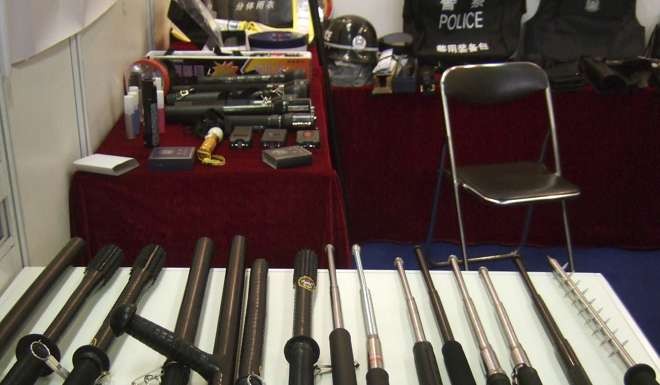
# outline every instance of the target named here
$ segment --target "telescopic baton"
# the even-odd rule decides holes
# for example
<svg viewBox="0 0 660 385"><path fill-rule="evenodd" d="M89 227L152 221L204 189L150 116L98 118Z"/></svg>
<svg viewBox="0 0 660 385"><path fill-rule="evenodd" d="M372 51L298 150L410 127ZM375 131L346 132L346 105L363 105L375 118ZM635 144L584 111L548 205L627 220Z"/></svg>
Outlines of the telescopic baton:
<svg viewBox="0 0 660 385"><path fill-rule="evenodd" d="M27 318L57 279L61 276L65 269L69 266L77 259L86 243L80 238L75 237L70 239L41 273L9 311L0 322L0 354L9 346L12 339L25 320Z"/></svg>
<svg viewBox="0 0 660 385"><path fill-rule="evenodd" d="M415 336L416 341L413 346L413 350L414 358L418 379L420 385L442 385L441 378L435 355L431 343L426 340L421 320L414 297L412 295L404 268L403 258L397 257L394 263L397 269L404 293L411 323Z"/></svg>
<svg viewBox="0 0 660 385"><path fill-rule="evenodd" d="M121 249L114 245L105 245L90 262L85 270L84 276L72 294L43 334L30 334L23 337L19 340L16 351L17 360L0 384L5 385L30 385L35 383L39 377L47 376L54 371L64 378L69 373L58 364L61 356L57 343L73 319L94 290L103 285L111 278L121 263L123 255Z"/></svg>
<svg viewBox="0 0 660 385"><path fill-rule="evenodd" d="M223 76L201 76L197 77L197 82L200 83L225 84L229 85L230 84L236 85L245 84L262 84L283 83L295 80L307 79L305 71L301 70L289 70L278 74L267 75L269 74L261 75L257 74L251 75Z"/></svg>
<svg viewBox="0 0 660 385"><path fill-rule="evenodd" d="M480 277L486 288L492 303L495 308L501 331L507 341L510 351L510 355L514 367L512 376L514 384L521 385L543 385L536 370L530 364L529 359L514 330L505 308L499 298L492 282L487 268L482 266L479 270Z"/></svg>
<svg viewBox="0 0 660 385"><path fill-rule="evenodd" d="M603 337L603 341L602 345L606 343L610 345L616 354L626 366L627 370L624 376L624 385L658 385L654 369L649 364L639 363L637 364L625 347L625 342L621 342L614 331L608 326L608 321L603 319L599 310L595 309L593 304L596 300L588 300L585 295L586 290L581 290L569 274L567 274L557 260L551 257L547 257L549 263L554 272L556 277L570 296L573 304L577 306L580 314L584 316L592 326L594 330L594 334L599 334Z"/></svg>
<svg viewBox="0 0 660 385"><path fill-rule="evenodd" d="M334 245L327 244L325 248L328 261L328 265L330 281L330 290L331 306L333 321L333 329L329 337L331 358L333 385L357 385L356 374L354 364L354 358L350 334L344 327L339 288L337 283L336 272L334 257Z"/></svg>
<svg viewBox="0 0 660 385"><path fill-rule="evenodd" d="M446 314L439 295L431 278L427 260L420 246L415 246L415 252L420 269L426 285L430 301L443 342L442 352L446 368L452 385L476 385L472 372L461 344L455 340Z"/></svg>
<svg viewBox="0 0 660 385"><path fill-rule="evenodd" d="M175 85L170 88L171 92L189 91L193 90L197 92L222 92L226 93L233 92L249 91L253 92L278 90L288 95L294 94L299 95L301 94L301 89L305 89L309 88L309 81L305 79L303 80L294 80L289 82L281 83L276 82L272 83L255 82L249 83L199 83L187 85Z"/></svg>
<svg viewBox="0 0 660 385"><path fill-rule="evenodd" d="M250 274L249 289L241 349L238 376L235 385L263 385L261 369L267 305L268 262L264 259L256 259L251 266Z"/></svg>
<svg viewBox="0 0 660 385"><path fill-rule="evenodd" d="M316 341L311 337L312 317L312 307L316 285L318 263L316 254L312 250L304 249L295 254L293 282L295 293L293 329L292 338L287 341L284 348L285 357L289 364L289 385L314 385L314 366L320 356L320 349Z"/></svg>
<svg viewBox="0 0 660 385"><path fill-rule="evenodd" d="M474 335L477 340L480 353L486 372L486 381L487 385L510 385L509 379L500 365L499 361L487 338L486 334L473 302L467 290L456 256L449 256L450 265L454 274L464 305L469 322Z"/></svg>
<svg viewBox="0 0 660 385"><path fill-rule="evenodd" d="M361 289L360 290L363 314L367 338L368 370L366 376L367 385L389 385L389 376L384 367L383 357L381 343L379 338L371 294L367 286L362 265L361 256L361 248L358 244L352 246L352 251L355 261Z"/></svg>
<svg viewBox="0 0 660 385"><path fill-rule="evenodd" d="M114 340L110 324L112 310L104 321L101 327L89 345L83 346L77 349L73 356L73 370L63 383L66 385L94 385L96 381L101 375L109 370L110 362L106 352ZM144 247L137 257L131 270L129 280L113 306L113 309L122 304L135 304L144 290L149 284L154 283L164 264L166 254L162 246L151 244Z"/></svg>
<svg viewBox="0 0 660 385"><path fill-rule="evenodd" d="M543 322L546 332L549 336L561 360L565 374L571 385L591 385L591 382L573 349L568 341L563 335L553 317L539 293L538 293L529 276L521 256L515 256L513 260L526 286L537 311Z"/></svg>
<svg viewBox="0 0 660 385"><path fill-rule="evenodd" d="M188 276L184 295L180 307L174 333L177 338L192 344L196 334L209 272L210 265L214 255L214 242L205 236L197 240L190 270ZM182 363L168 359L162 368L163 372L161 380L161 385L185 385L189 383L190 371L189 367Z"/></svg>

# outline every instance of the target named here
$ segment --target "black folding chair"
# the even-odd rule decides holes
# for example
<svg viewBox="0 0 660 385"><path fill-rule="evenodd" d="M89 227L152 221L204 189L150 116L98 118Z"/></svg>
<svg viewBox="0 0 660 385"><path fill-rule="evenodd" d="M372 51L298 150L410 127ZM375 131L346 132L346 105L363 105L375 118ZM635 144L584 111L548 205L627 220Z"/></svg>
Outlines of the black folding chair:
<svg viewBox="0 0 660 385"><path fill-rule="evenodd" d="M579 188L562 177L561 173L559 151L551 93L547 76L543 69L533 63L523 62L457 66L449 69L443 74L441 81L441 90L446 133L446 141L442 149L433 201L431 217L426 240L427 247L432 242L437 216L437 211L444 172L451 174L459 228L462 254L466 270L468 266L468 256L464 225L461 208L460 191L465 189L487 202L499 206L528 205L519 247L509 254L474 258L481 261L509 256L517 255L520 248L526 244L533 211L533 204L557 201L561 204L570 270L574 272L574 262L566 204L567 199L577 197L580 193ZM450 113L450 100L470 104L494 104L507 102L519 99L540 91L545 93L549 124L549 129L542 144L540 158L536 161L471 165L462 167L457 165ZM554 172L545 166L544 161L548 140L552 142L554 162ZM450 170L444 170L447 150L449 154Z"/></svg>

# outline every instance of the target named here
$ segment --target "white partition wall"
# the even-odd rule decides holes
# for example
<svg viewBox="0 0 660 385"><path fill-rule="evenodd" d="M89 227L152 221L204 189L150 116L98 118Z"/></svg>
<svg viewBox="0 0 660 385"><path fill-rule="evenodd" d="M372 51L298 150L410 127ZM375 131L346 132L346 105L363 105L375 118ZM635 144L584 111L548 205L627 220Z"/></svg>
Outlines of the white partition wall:
<svg viewBox="0 0 660 385"><path fill-rule="evenodd" d="M46 265L70 237L68 197L73 161L95 149L122 114L122 73L132 61L141 57L147 49L147 0L118 0L107 12L81 32L23 62L11 66L3 81L6 86L1 98L6 108L3 119L8 123L2 129L10 163L2 163L4 153L0 150L0 167L9 169L7 181L3 180L0 173L0 184L11 184L14 198L20 208L15 223L19 223L24 246L22 251L24 265ZM14 247L12 256L5 258L0 254L0 290L4 289L4 274L11 278L21 265L18 247Z"/></svg>

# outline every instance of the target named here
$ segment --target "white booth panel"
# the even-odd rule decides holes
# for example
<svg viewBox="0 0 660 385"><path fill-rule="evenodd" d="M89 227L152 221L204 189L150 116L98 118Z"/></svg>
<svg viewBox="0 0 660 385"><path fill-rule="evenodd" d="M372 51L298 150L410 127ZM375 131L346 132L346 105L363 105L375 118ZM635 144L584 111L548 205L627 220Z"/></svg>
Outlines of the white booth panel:
<svg viewBox="0 0 660 385"><path fill-rule="evenodd" d="M46 265L69 236L69 219L68 202L69 180L72 163L80 154L71 67L71 56L68 41L64 41L24 62L13 66L9 78L9 89L6 95L8 109L11 143L15 159L19 197L22 207L29 263L35 265Z"/></svg>
<svg viewBox="0 0 660 385"><path fill-rule="evenodd" d="M146 0L120 0L105 14L89 27L80 33L80 51L83 75L83 83L90 142L90 152L94 152L106 135L123 113L123 72L134 61L142 57L147 50L147 43Z"/></svg>

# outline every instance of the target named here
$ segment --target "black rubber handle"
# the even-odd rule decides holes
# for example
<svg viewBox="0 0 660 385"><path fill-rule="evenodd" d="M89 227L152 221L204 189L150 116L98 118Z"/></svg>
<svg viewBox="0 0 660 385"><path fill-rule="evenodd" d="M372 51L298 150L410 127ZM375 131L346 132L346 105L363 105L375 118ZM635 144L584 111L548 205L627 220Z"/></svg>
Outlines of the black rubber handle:
<svg viewBox="0 0 660 385"><path fill-rule="evenodd" d="M465 354L460 343L453 340L452 341L448 341L443 345L442 350L445 365L452 385L476 385L476 383Z"/></svg>
<svg viewBox="0 0 660 385"><path fill-rule="evenodd" d="M356 373L354 365L354 358L350 333L345 329L340 328L332 330L329 337L331 358L333 385L357 385Z"/></svg>
<svg viewBox="0 0 660 385"><path fill-rule="evenodd" d="M489 385L511 385L510 381L507 375L506 375L502 373L495 373L497 374L488 375L486 379L486 384Z"/></svg>
<svg viewBox="0 0 660 385"><path fill-rule="evenodd" d="M571 385L592 385L592 384L584 369L581 365L574 365L566 368L566 374L569 381Z"/></svg>
<svg viewBox="0 0 660 385"><path fill-rule="evenodd" d="M656 379L656 374L652 367L646 364L637 364L628 369L625 374L624 379L624 385L658 385L658 381Z"/></svg>
<svg viewBox="0 0 660 385"><path fill-rule="evenodd" d="M17 344L16 353L17 360L0 383L2 385L29 385L33 384L41 377L52 373L52 370L41 360L33 355L32 350L41 357L48 357L48 350L56 359L60 360L60 352L56 345L50 340L43 335L35 334L30 334L21 338ZM32 346L33 342L41 342L41 344L35 344L34 349ZM41 346L45 347L40 349Z"/></svg>
<svg viewBox="0 0 660 385"><path fill-rule="evenodd" d="M314 385L314 366L318 359L320 354L320 349L318 345L312 338L305 336L295 336L288 340L284 348L285 357L290 366L289 371L289 385Z"/></svg>
<svg viewBox="0 0 660 385"><path fill-rule="evenodd" d="M372 368L367 371L366 377L366 381L367 385L389 385L389 375L384 369L380 368Z"/></svg>
<svg viewBox="0 0 660 385"><path fill-rule="evenodd" d="M190 368L182 363L171 361L167 361L163 367L163 376L162 374L160 385L175 385L188 384L190 377Z"/></svg>
<svg viewBox="0 0 660 385"><path fill-rule="evenodd" d="M515 370L518 385L542 385L542 382L536 370L530 366L524 365Z"/></svg>
<svg viewBox="0 0 660 385"><path fill-rule="evenodd" d="M189 343L177 338L174 333L134 313L136 310L136 305L120 305L112 313L110 324L115 335L118 336L125 332L137 339L154 350L170 359L187 365L192 369L208 379L212 375L219 370L212 355L202 351Z"/></svg>
<svg viewBox="0 0 660 385"><path fill-rule="evenodd" d="M425 341L421 341L414 344L413 349L414 358L418 379L419 385L442 385L441 378L437 362L431 342Z"/></svg>
<svg viewBox="0 0 660 385"><path fill-rule="evenodd" d="M73 364L74 368L64 382L64 385L94 385L97 379L105 372L109 369L109 359L103 350L101 350L91 345L85 345L77 349L73 357Z"/></svg>

